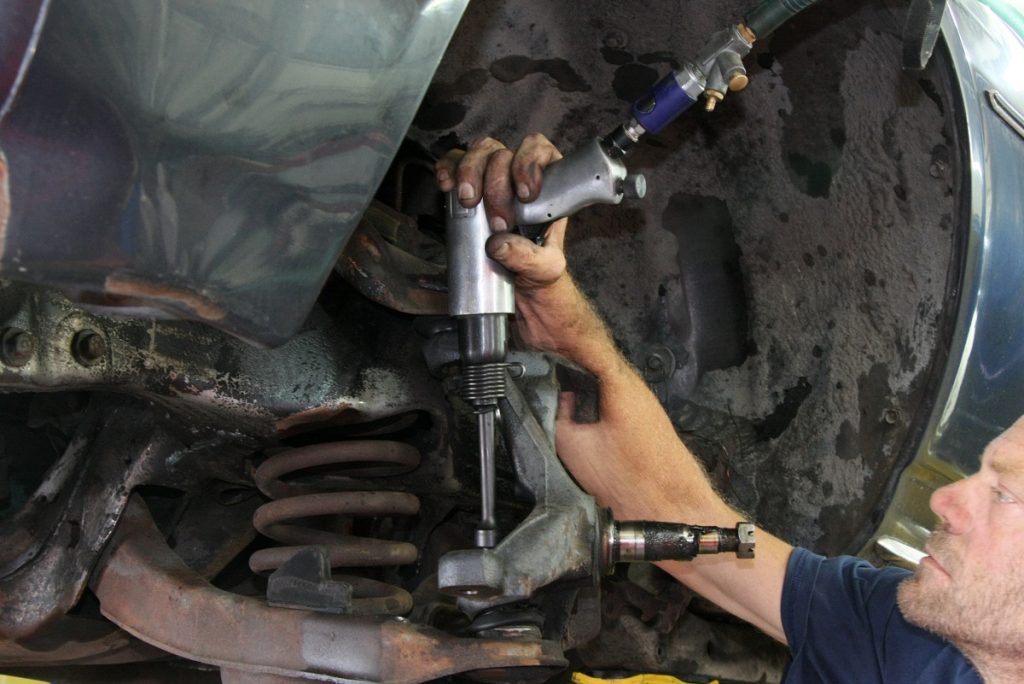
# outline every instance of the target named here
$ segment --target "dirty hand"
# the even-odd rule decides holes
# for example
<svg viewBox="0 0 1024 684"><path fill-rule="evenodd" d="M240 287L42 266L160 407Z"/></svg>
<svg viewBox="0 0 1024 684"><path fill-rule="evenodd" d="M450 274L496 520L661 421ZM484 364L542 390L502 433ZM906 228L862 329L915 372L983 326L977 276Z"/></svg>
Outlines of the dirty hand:
<svg viewBox="0 0 1024 684"><path fill-rule="evenodd" d="M443 192L455 190L460 203L466 207L476 206L482 199L494 234L487 242L488 254L514 274L517 295L530 296L555 284L567 276L563 246L567 220L562 219L552 223L544 237L544 245L538 245L524 237L507 231L514 223L513 200L528 202L538 197L542 182L542 170L563 157L556 147L542 134L531 134L525 138L518 149L512 150L493 138L483 138L471 144L468 150L450 150L436 165L437 183Z"/></svg>

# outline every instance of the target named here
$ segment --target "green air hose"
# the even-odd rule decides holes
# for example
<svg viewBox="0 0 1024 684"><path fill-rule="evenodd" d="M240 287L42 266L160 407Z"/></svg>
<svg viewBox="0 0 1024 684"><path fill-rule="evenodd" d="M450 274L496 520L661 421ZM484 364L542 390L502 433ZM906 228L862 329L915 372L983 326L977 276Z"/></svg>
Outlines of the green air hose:
<svg viewBox="0 0 1024 684"><path fill-rule="evenodd" d="M759 39L764 39L789 19L816 2L818 0L765 0L744 16L744 23L755 35Z"/></svg>

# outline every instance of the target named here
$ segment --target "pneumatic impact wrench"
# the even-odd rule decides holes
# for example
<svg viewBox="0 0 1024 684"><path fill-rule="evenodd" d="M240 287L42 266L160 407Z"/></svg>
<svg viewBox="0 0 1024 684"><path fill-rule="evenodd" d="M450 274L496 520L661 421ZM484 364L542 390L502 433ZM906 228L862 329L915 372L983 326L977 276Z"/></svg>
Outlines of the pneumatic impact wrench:
<svg viewBox="0 0 1024 684"><path fill-rule="evenodd" d="M472 406L477 418L480 465L481 519L476 531L476 545L482 548L492 548L497 542L495 511L495 421L498 403L505 395L508 315L515 312L514 293L511 273L486 255L485 244L491 233L483 203L466 209L459 202L453 190L446 197L446 229L448 244L449 313L457 319L463 398Z"/></svg>
<svg viewBox="0 0 1024 684"><path fill-rule="evenodd" d="M704 97L706 111L713 112L729 91L738 92L748 85L749 79L742 60L750 51L755 40L767 37L783 23L818 0L764 0L745 15L742 22L712 34L697 55L660 80L632 104L630 119L603 137L592 140L545 169L542 188L537 198L528 203L515 202L515 221L520 231L530 237L540 237L546 224L593 204L619 204L623 199L642 198L647 190L644 176L629 174L622 160L643 136L659 132Z"/></svg>
<svg viewBox="0 0 1024 684"><path fill-rule="evenodd" d="M507 334L508 315L515 312L514 291L511 274L486 254L485 244L491 233L483 202L472 208L462 207L454 191L446 199L448 254L449 313L457 319L463 396L476 413L480 464L481 515L474 538L479 548L492 548L498 544L495 492L495 421L499 401L506 396L508 339ZM742 559L754 556L754 526L749 523L739 523L734 529L643 521L615 522L606 513L595 543L599 545L602 564L609 571L616 563L667 560L688 560L702 554L732 552Z"/></svg>

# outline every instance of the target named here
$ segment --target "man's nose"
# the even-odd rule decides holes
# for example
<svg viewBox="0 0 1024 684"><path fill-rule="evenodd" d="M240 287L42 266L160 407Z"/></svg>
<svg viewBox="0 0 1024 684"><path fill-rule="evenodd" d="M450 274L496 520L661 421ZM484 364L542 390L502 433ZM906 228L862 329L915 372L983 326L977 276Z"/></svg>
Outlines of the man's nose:
<svg viewBox="0 0 1024 684"><path fill-rule="evenodd" d="M971 483L970 477L937 489L930 497L930 507L950 533L962 533L970 529L971 520L969 495Z"/></svg>

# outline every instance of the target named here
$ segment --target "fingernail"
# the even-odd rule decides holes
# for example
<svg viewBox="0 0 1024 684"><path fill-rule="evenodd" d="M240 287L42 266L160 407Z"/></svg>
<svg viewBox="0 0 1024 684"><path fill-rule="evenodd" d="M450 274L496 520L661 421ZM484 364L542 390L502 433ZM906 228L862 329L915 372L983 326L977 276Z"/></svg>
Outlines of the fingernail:
<svg viewBox="0 0 1024 684"><path fill-rule="evenodd" d="M493 256L497 257L501 257L507 254L510 248L508 242L502 242L494 249Z"/></svg>
<svg viewBox="0 0 1024 684"><path fill-rule="evenodd" d="M491 219L490 224L492 232L503 232L507 231L507 223L502 217L496 216Z"/></svg>
<svg viewBox="0 0 1024 684"><path fill-rule="evenodd" d="M517 186L517 194L519 198L524 200L530 198L530 190L528 186L524 183L519 183Z"/></svg>
<svg viewBox="0 0 1024 684"><path fill-rule="evenodd" d="M471 184L465 182L460 184L458 190L458 195L460 199L473 199L475 195L475 192Z"/></svg>

